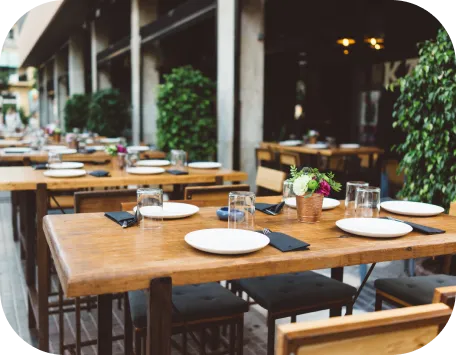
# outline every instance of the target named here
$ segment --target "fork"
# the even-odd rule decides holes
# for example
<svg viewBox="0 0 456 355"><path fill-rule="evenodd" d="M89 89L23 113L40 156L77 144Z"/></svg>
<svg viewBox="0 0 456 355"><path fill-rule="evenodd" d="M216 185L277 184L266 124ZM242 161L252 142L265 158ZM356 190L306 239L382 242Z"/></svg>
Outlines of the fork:
<svg viewBox="0 0 456 355"><path fill-rule="evenodd" d="M262 231L264 235L266 235L272 232L271 231L271 230L267 228L263 228L263 231Z"/></svg>

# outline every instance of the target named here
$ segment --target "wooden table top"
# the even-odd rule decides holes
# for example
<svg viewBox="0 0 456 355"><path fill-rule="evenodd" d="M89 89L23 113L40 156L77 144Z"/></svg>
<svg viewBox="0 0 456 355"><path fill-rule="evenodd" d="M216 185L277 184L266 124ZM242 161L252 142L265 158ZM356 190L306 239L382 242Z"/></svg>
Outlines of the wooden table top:
<svg viewBox="0 0 456 355"><path fill-rule="evenodd" d="M186 184L195 183L214 183L217 177L222 177L224 181L230 181L241 182L248 179L247 173L225 169L188 169L189 175L174 175L166 173L151 175L138 175L130 174L123 170L113 169L111 163L101 165L85 164L84 169L88 172L96 170L104 170L110 172L111 177L95 177L87 174L87 176L71 178L51 178L44 176L44 170L35 170L31 167L0 167L0 191L14 191L35 190L38 184L46 184L49 190L59 189L57 190L67 189L71 190L80 188L118 186L131 185ZM172 166L166 166L165 169L172 169Z"/></svg>
<svg viewBox="0 0 456 355"><path fill-rule="evenodd" d="M383 154L384 150L378 147L364 146L357 148L333 148L317 149L311 148L304 146L295 146L293 147L280 145L279 143L267 142L262 142L261 147L269 148L276 151L283 151L294 152L304 154L314 155L333 156L363 155L364 154Z"/></svg>
<svg viewBox="0 0 456 355"><path fill-rule="evenodd" d="M258 227L286 233L311 244L310 250L283 253L270 246L251 254L240 256L223 256L201 252L187 245L184 240L186 234L195 230L211 228L227 228L227 222L217 220L215 207L201 208L199 214L185 219L164 221L162 229L144 231L136 226L124 230L101 213L64 215L49 215L44 218L44 231L66 295L70 297L114 293L147 288L151 279L156 277L171 276L175 285L199 283L328 268L456 253L456 217L445 215L428 218L405 218L431 227L446 228L447 234L425 235L413 232L404 237L391 239L377 239L352 236L341 238L345 234L335 226L335 221L344 217L344 209L342 205L335 209L323 212L321 222L314 224L298 223L294 213L270 216L257 211L255 220ZM281 197L268 197L260 200L267 202L277 202Z"/></svg>

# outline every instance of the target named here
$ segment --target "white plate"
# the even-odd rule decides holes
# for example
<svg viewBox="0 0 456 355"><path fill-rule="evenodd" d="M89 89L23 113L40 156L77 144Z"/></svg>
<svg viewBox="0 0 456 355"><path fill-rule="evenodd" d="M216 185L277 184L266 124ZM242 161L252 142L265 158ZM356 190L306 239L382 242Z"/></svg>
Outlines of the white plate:
<svg viewBox="0 0 456 355"><path fill-rule="evenodd" d="M53 152L64 155L70 154L74 154L78 152L77 151L76 149L55 149L51 151L53 151Z"/></svg>
<svg viewBox="0 0 456 355"><path fill-rule="evenodd" d="M156 174L160 174L165 172L166 171L162 168L156 167L131 167L126 169L127 173L132 174L147 175Z"/></svg>
<svg viewBox="0 0 456 355"><path fill-rule="evenodd" d="M246 230L234 229L204 229L191 232L185 236L185 241L193 247L199 250L211 253L220 254L225 254L229 255L234 254L244 254L253 252L261 249L268 245L270 241L268 237L260 233Z"/></svg>
<svg viewBox="0 0 456 355"><path fill-rule="evenodd" d="M80 162L62 162L60 163L53 163L49 165L49 168L52 169L79 169L84 167L84 164Z"/></svg>
<svg viewBox="0 0 456 355"><path fill-rule="evenodd" d="M21 147L13 147L11 148L7 148L3 149L3 152L6 153L17 153L19 154L24 153L28 153L32 151L32 149L31 148Z"/></svg>
<svg viewBox="0 0 456 355"><path fill-rule="evenodd" d="M345 149L355 149L360 148L360 145L358 144L340 144L340 146L338 147Z"/></svg>
<svg viewBox="0 0 456 355"><path fill-rule="evenodd" d="M306 144L305 147L315 149L325 149L327 148L327 144L321 143L318 143L314 144Z"/></svg>
<svg viewBox="0 0 456 355"><path fill-rule="evenodd" d="M103 151L105 150L105 146L97 145L93 146L88 146L85 148L90 149L94 149L96 151Z"/></svg>
<svg viewBox="0 0 456 355"><path fill-rule="evenodd" d="M128 147L127 148L127 152L135 153L138 152L144 152L149 150L149 147L147 146L130 146Z"/></svg>
<svg viewBox="0 0 456 355"><path fill-rule="evenodd" d="M100 143L105 144L111 144L120 143L120 138L103 138L99 140Z"/></svg>
<svg viewBox="0 0 456 355"><path fill-rule="evenodd" d="M288 140L286 141L279 142L280 145L285 146L296 146L304 144L302 140Z"/></svg>
<svg viewBox="0 0 456 355"><path fill-rule="evenodd" d="M43 150L48 151L59 150L63 150L67 149L67 147L63 145L46 145L48 146L43 146Z"/></svg>
<svg viewBox="0 0 456 355"><path fill-rule="evenodd" d="M57 170L48 170L44 172L45 177L62 178L68 178L85 176L86 175L86 171L85 170L77 169L66 169L61 170L55 169Z"/></svg>
<svg viewBox="0 0 456 355"><path fill-rule="evenodd" d="M348 218L336 221L337 226L344 231L349 233L362 236L380 238L391 238L403 236L411 232L413 228L407 224L391 220L375 218Z"/></svg>
<svg viewBox="0 0 456 355"><path fill-rule="evenodd" d="M153 207L144 207L140 209L141 214L147 217L154 217L159 216L165 219L173 219L184 218L195 214L199 212L199 207L189 204L172 202L163 202L163 209L161 213L157 213ZM133 210L136 214L136 205Z"/></svg>
<svg viewBox="0 0 456 355"><path fill-rule="evenodd" d="M407 201L388 201L380 203L380 206L387 211L394 213L403 215L416 216L434 216L444 212L444 208L436 205L424 203Z"/></svg>
<svg viewBox="0 0 456 355"><path fill-rule="evenodd" d="M20 144L27 144L22 141L12 140L6 140L0 139L0 146L14 146Z"/></svg>
<svg viewBox="0 0 456 355"><path fill-rule="evenodd" d="M194 162L188 164L188 167L192 168L203 169L214 169L221 168L222 166L222 164L217 162Z"/></svg>
<svg viewBox="0 0 456 355"><path fill-rule="evenodd" d="M141 160L136 163L137 166L157 167L161 166L165 166L170 165L170 161L168 160Z"/></svg>
<svg viewBox="0 0 456 355"><path fill-rule="evenodd" d="M340 201L330 198L326 198L326 196L323 200L322 210L329 210L334 208L340 205ZM296 198L292 197L293 198L288 198L285 200L285 204L290 207L292 208L296 208Z"/></svg>

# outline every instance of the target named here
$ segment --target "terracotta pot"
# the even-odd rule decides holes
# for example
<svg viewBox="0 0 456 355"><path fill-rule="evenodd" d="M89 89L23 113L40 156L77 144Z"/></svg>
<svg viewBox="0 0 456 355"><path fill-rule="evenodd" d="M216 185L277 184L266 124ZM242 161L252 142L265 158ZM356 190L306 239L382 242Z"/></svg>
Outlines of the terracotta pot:
<svg viewBox="0 0 456 355"><path fill-rule="evenodd" d="M54 137L54 141L57 143L60 143L61 141L61 134L54 134L53 139Z"/></svg>
<svg viewBox="0 0 456 355"><path fill-rule="evenodd" d="M124 153L118 153L118 155L117 156L113 156L111 160L112 162L113 168L117 170L121 170L125 167L126 161L125 163L126 154Z"/></svg>
<svg viewBox="0 0 456 355"><path fill-rule="evenodd" d="M297 210L297 217L299 222L306 223L315 223L320 221L322 211L323 199L323 195L314 193L309 197L300 196L296 196Z"/></svg>
<svg viewBox="0 0 456 355"><path fill-rule="evenodd" d="M316 136L311 136L313 137L309 137L309 143L312 144L316 144L318 140L318 137Z"/></svg>

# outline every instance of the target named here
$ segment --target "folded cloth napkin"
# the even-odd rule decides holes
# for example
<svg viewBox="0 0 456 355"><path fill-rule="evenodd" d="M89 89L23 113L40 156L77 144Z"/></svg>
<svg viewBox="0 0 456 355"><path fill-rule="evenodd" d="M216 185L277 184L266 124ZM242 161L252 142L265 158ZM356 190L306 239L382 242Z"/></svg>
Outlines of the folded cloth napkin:
<svg viewBox="0 0 456 355"><path fill-rule="evenodd" d="M102 170L94 170L96 171L92 171L87 174L94 176L95 177L106 177L110 176L110 173L108 171Z"/></svg>
<svg viewBox="0 0 456 355"><path fill-rule="evenodd" d="M91 154L96 152L96 150L91 148L86 148L86 149L81 151L82 154Z"/></svg>
<svg viewBox="0 0 456 355"><path fill-rule="evenodd" d="M435 228L422 225L411 222L406 221L397 219L390 217L384 217L384 219L386 219L398 221L406 224L412 227L414 231L421 232L421 233L429 235L434 234L441 234L445 233L445 231L440 229Z"/></svg>
<svg viewBox="0 0 456 355"><path fill-rule="evenodd" d="M257 203L255 205L255 209L267 214L271 215L280 213L285 203L283 202L282 202L278 204Z"/></svg>
<svg viewBox="0 0 456 355"><path fill-rule="evenodd" d="M167 170L168 173L174 175L188 175L188 172L182 171L180 170L171 169Z"/></svg>
<svg viewBox="0 0 456 355"><path fill-rule="evenodd" d="M46 170L47 168L47 164L45 163L41 164L37 164L33 167L35 171L36 170Z"/></svg>
<svg viewBox="0 0 456 355"><path fill-rule="evenodd" d="M266 234L265 234L270 240L270 245L283 252L294 251L301 251L308 250L309 244L303 241L297 239L286 234L278 232L271 232ZM263 233L261 230L257 232Z"/></svg>
<svg viewBox="0 0 456 355"><path fill-rule="evenodd" d="M124 228L130 227L131 226L137 223L137 219L136 216L124 211L120 211L118 212L106 212L105 215L107 217L113 221L117 223Z"/></svg>

